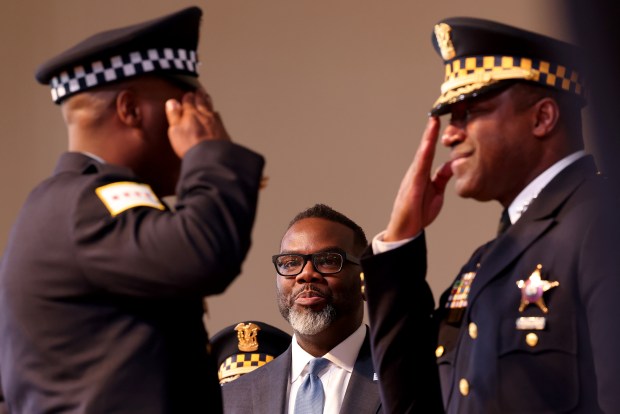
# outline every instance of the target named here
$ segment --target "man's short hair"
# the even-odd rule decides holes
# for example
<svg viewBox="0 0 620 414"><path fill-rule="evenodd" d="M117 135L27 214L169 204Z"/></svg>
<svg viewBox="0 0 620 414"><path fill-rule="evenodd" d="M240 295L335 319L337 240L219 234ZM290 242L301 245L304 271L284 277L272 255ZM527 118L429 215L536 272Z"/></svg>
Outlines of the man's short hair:
<svg viewBox="0 0 620 414"><path fill-rule="evenodd" d="M295 223L303 219L310 218L321 218L330 221L342 224L352 230L354 234L354 244L362 250L368 245L368 242L364 231L360 226L348 217L325 204L318 203L313 206L297 214L289 223L287 230L291 228Z"/></svg>

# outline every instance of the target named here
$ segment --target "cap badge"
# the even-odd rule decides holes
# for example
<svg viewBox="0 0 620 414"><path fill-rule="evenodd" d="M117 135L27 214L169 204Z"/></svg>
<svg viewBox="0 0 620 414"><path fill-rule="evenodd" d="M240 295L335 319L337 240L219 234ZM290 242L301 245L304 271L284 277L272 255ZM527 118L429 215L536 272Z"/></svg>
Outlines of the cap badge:
<svg viewBox="0 0 620 414"><path fill-rule="evenodd" d="M448 24L444 23L440 23L435 25L434 30L437 42L440 49L441 56L445 60L449 60L455 57L456 53L451 39L451 28Z"/></svg>
<svg viewBox="0 0 620 414"><path fill-rule="evenodd" d="M541 275L542 264L538 264L527 280L520 280L516 282L519 289L521 289L521 300L519 308L519 312L523 312L526 307L531 304L537 305L544 313L548 313L548 309L544 302L543 294L550 289L559 286L559 282L555 281L542 280Z"/></svg>
<svg viewBox="0 0 620 414"><path fill-rule="evenodd" d="M255 351L259 348L257 337L258 332L261 328L257 325L253 323L243 324L245 323L238 323L234 329L237 331L238 343L238 349L243 352L250 352Z"/></svg>

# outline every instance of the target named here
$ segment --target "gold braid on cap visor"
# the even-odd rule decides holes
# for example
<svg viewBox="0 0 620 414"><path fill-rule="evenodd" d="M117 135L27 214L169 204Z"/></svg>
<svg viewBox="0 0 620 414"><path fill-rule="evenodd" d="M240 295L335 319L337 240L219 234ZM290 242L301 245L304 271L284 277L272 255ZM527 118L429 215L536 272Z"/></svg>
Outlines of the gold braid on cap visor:
<svg viewBox="0 0 620 414"><path fill-rule="evenodd" d="M482 88L504 80L520 79L535 82L574 94L580 97L584 98L584 89L578 72L563 66L540 60L507 56L474 56L455 60L445 65L445 79L441 87L441 95L433 106L452 104L463 97Z"/></svg>

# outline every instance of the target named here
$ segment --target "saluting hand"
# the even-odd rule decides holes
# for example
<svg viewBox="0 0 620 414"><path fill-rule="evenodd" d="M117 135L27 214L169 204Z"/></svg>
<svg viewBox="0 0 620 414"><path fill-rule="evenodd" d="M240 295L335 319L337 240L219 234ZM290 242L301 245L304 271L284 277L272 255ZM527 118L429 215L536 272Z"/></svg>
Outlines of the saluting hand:
<svg viewBox="0 0 620 414"><path fill-rule="evenodd" d="M189 149L198 143L207 140L231 140L218 113L214 111L210 97L202 90L198 90L194 92L189 92L184 95L181 102L174 99L169 99L166 103L166 113L169 125L168 133L171 144L176 154L182 158Z"/></svg>
<svg viewBox="0 0 620 414"><path fill-rule="evenodd" d="M394 203L389 223L383 241L400 241L415 236L424 228L433 222L442 208L446 186L453 174L449 162L442 164L431 178L431 170L439 133L440 123L438 117L430 117L415 156L402 181Z"/></svg>

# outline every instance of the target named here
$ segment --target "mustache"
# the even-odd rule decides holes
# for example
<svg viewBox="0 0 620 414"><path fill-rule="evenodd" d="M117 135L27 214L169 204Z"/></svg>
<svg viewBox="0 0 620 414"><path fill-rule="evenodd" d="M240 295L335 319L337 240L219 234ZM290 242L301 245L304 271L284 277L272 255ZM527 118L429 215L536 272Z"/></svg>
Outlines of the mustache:
<svg viewBox="0 0 620 414"><path fill-rule="evenodd" d="M311 284L307 284L297 290L292 292L291 299L294 300L300 296L300 295L311 292L318 296L322 297L326 297L330 296L328 295L317 287Z"/></svg>

